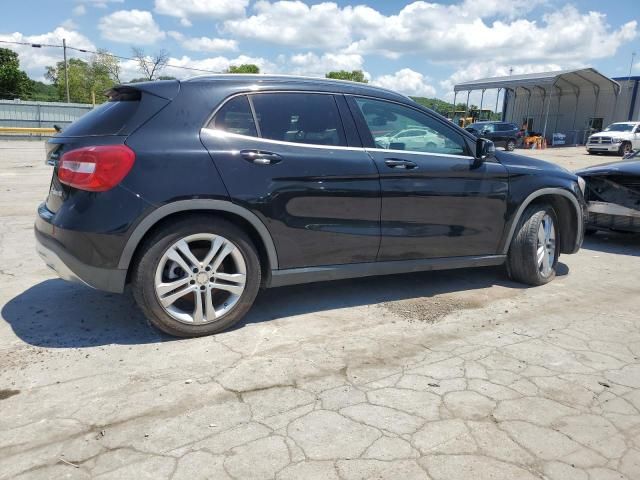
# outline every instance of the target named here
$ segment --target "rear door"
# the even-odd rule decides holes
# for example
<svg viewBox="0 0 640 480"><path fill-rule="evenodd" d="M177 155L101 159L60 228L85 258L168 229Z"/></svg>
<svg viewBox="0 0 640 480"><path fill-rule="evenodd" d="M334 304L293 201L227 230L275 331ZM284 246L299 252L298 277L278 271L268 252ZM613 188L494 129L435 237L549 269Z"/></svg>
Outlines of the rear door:
<svg viewBox="0 0 640 480"><path fill-rule="evenodd" d="M340 108L348 113L345 98L328 93L263 92L231 97L214 115L210 123L201 131L201 138L211 155L234 202L246 207L262 219L274 239L280 268L289 268L375 261L380 241L380 187L376 166L362 147L350 115L341 117Z"/></svg>
<svg viewBox="0 0 640 480"><path fill-rule="evenodd" d="M416 108L385 100L361 97L349 97L349 105L354 113L357 125L366 148L379 169L382 194L381 229L382 236L378 261L496 254L504 227L508 178L506 169L496 161L488 161L478 165L461 133L447 123ZM428 132L428 137L438 140L411 145L396 142L390 146L376 141L376 137L384 137L388 132L417 127Z"/></svg>

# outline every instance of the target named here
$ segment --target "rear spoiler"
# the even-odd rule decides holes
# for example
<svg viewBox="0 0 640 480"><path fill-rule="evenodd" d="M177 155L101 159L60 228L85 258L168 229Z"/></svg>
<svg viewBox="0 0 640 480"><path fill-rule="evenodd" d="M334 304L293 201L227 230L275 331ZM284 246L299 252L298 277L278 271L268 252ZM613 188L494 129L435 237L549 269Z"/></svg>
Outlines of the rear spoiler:
<svg viewBox="0 0 640 480"><path fill-rule="evenodd" d="M142 93L146 93L171 101L178 93L180 89L180 82L177 80L161 80L154 81L134 83L117 85L113 87L105 92L110 101L124 101L139 100Z"/></svg>

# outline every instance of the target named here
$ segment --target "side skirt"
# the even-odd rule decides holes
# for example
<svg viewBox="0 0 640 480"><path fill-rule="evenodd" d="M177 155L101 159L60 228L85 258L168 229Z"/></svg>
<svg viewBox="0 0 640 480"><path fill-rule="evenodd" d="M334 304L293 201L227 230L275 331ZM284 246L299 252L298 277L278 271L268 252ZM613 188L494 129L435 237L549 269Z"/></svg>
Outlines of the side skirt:
<svg viewBox="0 0 640 480"><path fill-rule="evenodd" d="M276 270L271 271L271 280L267 286L272 287L353 278L382 275L462 268L500 265L504 263L507 255L485 255L483 256L469 256L411 260L362 263L338 265L332 265Z"/></svg>

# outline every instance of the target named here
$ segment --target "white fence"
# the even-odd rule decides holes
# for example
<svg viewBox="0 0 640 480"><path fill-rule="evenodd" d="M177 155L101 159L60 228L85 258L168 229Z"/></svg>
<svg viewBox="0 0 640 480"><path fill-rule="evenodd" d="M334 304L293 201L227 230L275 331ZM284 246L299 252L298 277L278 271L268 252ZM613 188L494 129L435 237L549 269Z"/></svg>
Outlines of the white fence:
<svg viewBox="0 0 640 480"><path fill-rule="evenodd" d="M51 102L38 102L24 101L0 100L0 127L43 128L50 128L57 125L63 128L82 116L94 107L90 104Z"/></svg>

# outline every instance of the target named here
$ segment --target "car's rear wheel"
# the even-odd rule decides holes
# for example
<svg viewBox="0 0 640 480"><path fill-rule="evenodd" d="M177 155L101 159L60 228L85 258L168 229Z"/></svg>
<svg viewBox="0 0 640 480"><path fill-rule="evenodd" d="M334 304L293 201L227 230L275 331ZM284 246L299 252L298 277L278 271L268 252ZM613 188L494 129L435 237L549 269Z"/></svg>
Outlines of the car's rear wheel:
<svg viewBox="0 0 640 480"><path fill-rule="evenodd" d="M198 216L186 218L172 224L166 224L145 241L141 255L133 273L132 282L134 298L150 323L157 328L171 335L183 337L196 337L220 332L241 320L250 308L258 292L261 277L260 264L256 250L246 233L234 225L222 219Z"/></svg>
<svg viewBox="0 0 640 480"><path fill-rule="evenodd" d="M515 149L516 144L515 140L511 139L510 139L506 142L505 149L507 151L514 151Z"/></svg>
<svg viewBox="0 0 640 480"><path fill-rule="evenodd" d="M510 246L507 261L507 266L510 277L514 280L534 286L546 284L556 276L556 267L559 256L559 249L557 219L555 212L551 206L546 204L540 204L528 207L523 214L518 225Z"/></svg>

